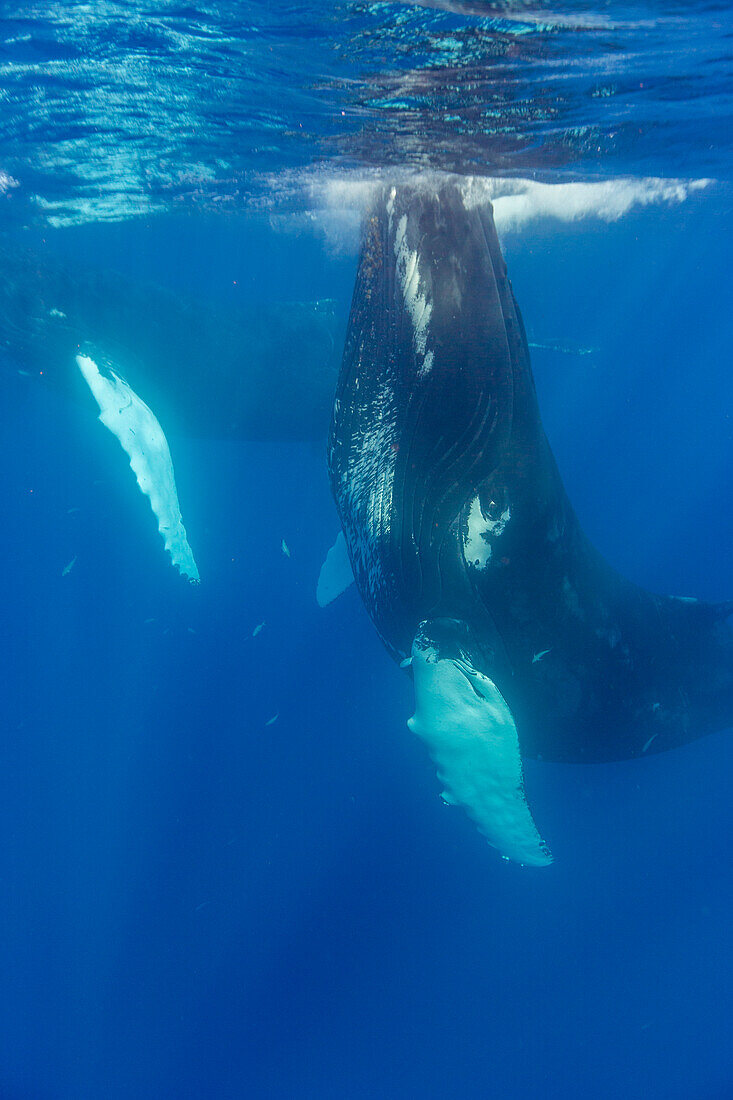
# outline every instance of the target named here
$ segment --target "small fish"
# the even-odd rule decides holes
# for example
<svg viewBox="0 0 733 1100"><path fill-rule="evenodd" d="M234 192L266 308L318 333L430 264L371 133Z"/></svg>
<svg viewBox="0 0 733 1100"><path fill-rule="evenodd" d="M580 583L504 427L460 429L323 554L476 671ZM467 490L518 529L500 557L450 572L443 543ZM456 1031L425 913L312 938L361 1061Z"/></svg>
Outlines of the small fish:
<svg viewBox="0 0 733 1100"><path fill-rule="evenodd" d="M279 717L279 712L266 721L265 726L270 726L276 722Z"/></svg>
<svg viewBox="0 0 733 1100"><path fill-rule="evenodd" d="M265 620L254 627L252 634L253 639L261 632L265 625Z"/></svg>
<svg viewBox="0 0 733 1100"><path fill-rule="evenodd" d="M154 617L150 617L145 619L145 624L150 624L156 621Z"/></svg>
<svg viewBox="0 0 733 1100"><path fill-rule="evenodd" d="M654 733L645 743L642 748L642 754L648 750L652 743L658 735L657 733Z"/></svg>
<svg viewBox="0 0 733 1100"><path fill-rule="evenodd" d="M551 648L543 651L540 651L532 656L532 663L536 663L540 661L544 656L551 652Z"/></svg>
<svg viewBox="0 0 733 1100"><path fill-rule="evenodd" d="M63 577L67 576L73 568L77 560L76 554L64 568L61 575Z"/></svg>
<svg viewBox="0 0 733 1100"><path fill-rule="evenodd" d="M290 551L287 544L283 538L281 545L282 553L288 558L290 558Z"/></svg>
<svg viewBox="0 0 733 1100"><path fill-rule="evenodd" d="M62 311L56 308L51 308L49 311L49 316L56 318L66 319L66 314Z"/></svg>
<svg viewBox="0 0 733 1100"><path fill-rule="evenodd" d="M407 657L401 661L399 667L404 668L409 667L412 663L413 658L411 657Z"/></svg>
<svg viewBox="0 0 733 1100"><path fill-rule="evenodd" d="M68 509L66 514L69 515L77 513L80 511L80 507L73 507Z"/></svg>
<svg viewBox="0 0 733 1100"><path fill-rule="evenodd" d="M31 372L28 371L23 369L18 369L17 371L18 375L26 377L29 377Z"/></svg>
<svg viewBox="0 0 733 1100"><path fill-rule="evenodd" d="M196 630L194 628L188 627L187 629L190 634L194 635L196 634Z"/></svg>
<svg viewBox="0 0 733 1100"><path fill-rule="evenodd" d="M533 348L542 349L565 354L583 356L590 355L597 352L597 348L590 346L584 346L568 342L549 340L544 341L528 341L528 347Z"/></svg>

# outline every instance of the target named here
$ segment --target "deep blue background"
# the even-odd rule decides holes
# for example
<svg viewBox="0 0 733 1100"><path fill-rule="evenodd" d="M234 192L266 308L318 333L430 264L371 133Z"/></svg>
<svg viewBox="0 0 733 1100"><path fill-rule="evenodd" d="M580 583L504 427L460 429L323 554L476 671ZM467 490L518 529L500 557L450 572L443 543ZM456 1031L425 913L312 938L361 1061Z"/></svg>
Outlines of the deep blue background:
<svg viewBox="0 0 733 1100"><path fill-rule="evenodd" d="M611 766L526 765L527 797L557 862L545 871L502 863L460 813L441 804L433 769L404 724L413 709L410 685L385 654L353 590L322 611L313 598L320 563L337 530L321 446L171 439L183 514L203 579L192 588L168 565L153 519L117 443L86 406L68 403L34 380L6 370L2 384L4 537L1 544L3 738L0 776L0 1096L19 1100L71 1097L385 1097L716 1098L733 1096L730 914L733 741L722 733L669 754ZM619 223L537 224L504 246L530 337L598 348L586 357L537 349L533 360L546 427L581 521L608 559L634 580L660 591L718 599L733 595L730 200L720 187L671 210L646 210ZM276 234L262 223L216 232L191 222L83 230L84 240L57 232L53 247L103 258L114 236L117 264L227 298L232 277L262 297L349 296L356 257L331 254L317 235Z"/></svg>

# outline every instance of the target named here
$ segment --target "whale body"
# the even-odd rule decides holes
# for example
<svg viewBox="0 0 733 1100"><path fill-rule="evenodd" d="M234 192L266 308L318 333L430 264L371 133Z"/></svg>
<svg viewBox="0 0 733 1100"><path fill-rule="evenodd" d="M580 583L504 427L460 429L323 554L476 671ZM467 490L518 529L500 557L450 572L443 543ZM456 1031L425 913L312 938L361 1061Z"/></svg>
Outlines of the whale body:
<svg viewBox="0 0 733 1100"><path fill-rule="evenodd" d="M469 209L457 184L448 180L439 187L405 186L383 190L367 218L328 444L330 480L357 586L371 619L395 660L409 667L415 683L416 710L410 727L424 739L439 771L446 801L462 805L503 856L528 864L543 865L552 859L535 826L523 792L521 757L574 762L617 760L668 749L733 723L733 633L728 620L733 603L717 604L653 594L620 577L589 542L568 499L540 419L524 326L507 274L489 205Z"/></svg>

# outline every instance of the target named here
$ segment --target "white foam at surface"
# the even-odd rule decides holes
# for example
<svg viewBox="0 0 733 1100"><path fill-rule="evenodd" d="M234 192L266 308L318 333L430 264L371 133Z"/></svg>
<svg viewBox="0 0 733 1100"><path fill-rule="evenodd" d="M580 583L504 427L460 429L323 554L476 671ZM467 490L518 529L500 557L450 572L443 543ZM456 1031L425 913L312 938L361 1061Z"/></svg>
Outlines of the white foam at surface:
<svg viewBox="0 0 733 1100"><path fill-rule="evenodd" d="M353 573L343 532L340 530L333 545L329 550L321 568L317 585L316 598L320 607L324 607L335 599L347 589L354 581Z"/></svg>
<svg viewBox="0 0 733 1100"><path fill-rule="evenodd" d="M149 499L167 550L174 565L195 584L199 582L199 574L181 517L170 450L164 433L155 415L127 383L112 370L108 370L110 377L103 376L95 362L88 355L77 355L76 362L100 408L99 420L115 435L130 459L130 464L141 490Z"/></svg>
<svg viewBox="0 0 733 1100"><path fill-rule="evenodd" d="M637 178L622 178L584 182L545 183L526 179L482 179L474 177L466 180L463 186L464 199L469 207L492 201L495 225L500 234L520 230L537 218L548 218L568 223L587 218L595 218L608 222L616 222L636 207L683 203L691 194L707 187L712 181L705 179L687 180L651 177Z"/></svg>
<svg viewBox="0 0 733 1100"><path fill-rule="evenodd" d="M487 839L504 857L525 865L546 866L552 862L552 856L538 833L524 795L522 768L517 730L510 710L495 684L486 676L462 662L451 659L439 659L435 650L415 643L412 649L416 709L407 726L426 743L437 769L439 780L444 786L443 798L448 803L461 805Z"/></svg>
<svg viewBox="0 0 733 1100"><path fill-rule="evenodd" d="M452 177L460 184L466 204L470 207L493 202L496 228L500 235L521 230L536 219L547 218L566 223L593 218L614 223L634 209L683 203L692 195L712 185L714 181L706 178L686 179L670 177L623 177L586 181L543 182L522 178L480 177ZM422 187L435 192L448 177L435 171L391 170L387 172L368 171L341 175L320 173L313 176L309 188L309 198L314 208L310 216L326 235L339 243L340 250L358 251L360 238L358 214L368 209L380 187L388 179L396 184Z"/></svg>

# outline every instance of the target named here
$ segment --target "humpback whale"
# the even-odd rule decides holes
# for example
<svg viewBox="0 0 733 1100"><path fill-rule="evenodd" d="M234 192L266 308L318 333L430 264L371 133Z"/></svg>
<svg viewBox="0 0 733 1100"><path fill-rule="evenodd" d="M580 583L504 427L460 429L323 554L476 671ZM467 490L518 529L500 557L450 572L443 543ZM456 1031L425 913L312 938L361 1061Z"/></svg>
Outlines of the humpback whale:
<svg viewBox="0 0 733 1100"><path fill-rule="evenodd" d="M505 858L536 866L552 862L523 793L522 757L578 762L609 761L662 751L733 724L733 603L713 604L649 593L619 575L587 539L568 499L540 418L523 321L509 281L489 205L469 207L458 184L448 179L436 188L407 185L383 189L367 217L328 443L329 475L357 588L383 643L414 680L415 714L408 724L427 744L448 802L461 805Z"/></svg>

